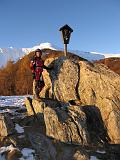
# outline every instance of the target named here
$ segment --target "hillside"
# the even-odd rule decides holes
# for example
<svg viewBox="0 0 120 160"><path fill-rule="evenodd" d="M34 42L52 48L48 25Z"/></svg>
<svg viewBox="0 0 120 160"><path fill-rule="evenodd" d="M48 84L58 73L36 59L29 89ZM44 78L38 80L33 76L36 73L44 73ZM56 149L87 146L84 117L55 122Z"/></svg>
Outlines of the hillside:
<svg viewBox="0 0 120 160"><path fill-rule="evenodd" d="M115 58L108 58L96 61L96 63L101 63L106 65L107 67L120 75L120 58L115 57L117 58L113 57Z"/></svg>

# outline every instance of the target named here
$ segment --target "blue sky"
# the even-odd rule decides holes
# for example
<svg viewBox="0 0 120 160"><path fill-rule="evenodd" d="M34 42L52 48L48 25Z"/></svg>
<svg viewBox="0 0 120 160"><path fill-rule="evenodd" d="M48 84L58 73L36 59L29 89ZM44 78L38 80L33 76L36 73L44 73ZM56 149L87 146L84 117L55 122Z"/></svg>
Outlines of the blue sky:
<svg viewBox="0 0 120 160"><path fill-rule="evenodd" d="M43 42L49 42L59 47L63 47L61 36L59 29L62 26L67 23L69 25L73 28L74 32L72 33L70 43L68 47L71 49L85 51L92 51L108 53L120 53L120 0L0 0L0 47L7 47L12 46L17 48L26 47L33 47L33 46Z"/></svg>

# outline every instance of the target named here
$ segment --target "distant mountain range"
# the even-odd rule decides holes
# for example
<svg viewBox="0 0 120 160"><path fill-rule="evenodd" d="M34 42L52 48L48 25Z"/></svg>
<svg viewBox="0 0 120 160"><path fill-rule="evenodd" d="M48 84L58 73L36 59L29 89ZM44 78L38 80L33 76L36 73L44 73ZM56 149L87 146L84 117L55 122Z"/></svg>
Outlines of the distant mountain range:
<svg viewBox="0 0 120 160"><path fill-rule="evenodd" d="M61 50L58 47L54 46L50 43L42 43L40 44L35 46L31 48L15 48L11 47L7 48L0 48L0 67L5 66L5 65L9 59L10 60L16 61L20 59L25 55L28 54L38 48L43 49L57 50ZM70 52L74 53L78 55L79 55L79 56L91 61L98 60L111 57L120 57L120 54L108 54L93 52L87 52L75 50L70 50Z"/></svg>
<svg viewBox="0 0 120 160"><path fill-rule="evenodd" d="M11 47L7 48L0 48L0 67L4 66L7 62L9 60L17 61L17 60L21 59L24 55L28 54L33 51L37 49L38 48L42 49L46 49L57 50L49 43L42 43L38 45L31 48L15 48Z"/></svg>

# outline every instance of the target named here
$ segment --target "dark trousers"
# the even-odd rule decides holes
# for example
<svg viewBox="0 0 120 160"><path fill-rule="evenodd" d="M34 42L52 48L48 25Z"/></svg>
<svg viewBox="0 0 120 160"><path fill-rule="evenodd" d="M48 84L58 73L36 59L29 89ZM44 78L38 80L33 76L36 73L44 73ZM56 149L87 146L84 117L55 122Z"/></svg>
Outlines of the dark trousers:
<svg viewBox="0 0 120 160"><path fill-rule="evenodd" d="M44 81L36 80L34 78L33 83L33 94L35 97L39 97L39 94L43 88L45 84L44 85Z"/></svg>

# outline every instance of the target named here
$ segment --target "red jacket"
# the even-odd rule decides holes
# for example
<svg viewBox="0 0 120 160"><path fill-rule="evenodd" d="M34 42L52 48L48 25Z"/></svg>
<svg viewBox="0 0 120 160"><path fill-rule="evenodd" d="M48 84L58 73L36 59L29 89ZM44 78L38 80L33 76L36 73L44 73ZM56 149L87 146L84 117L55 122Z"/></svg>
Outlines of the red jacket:
<svg viewBox="0 0 120 160"><path fill-rule="evenodd" d="M44 66L44 62L41 58L37 57L34 57L32 61L31 59L30 65L30 69L31 67L32 72L35 76L36 81L37 80L40 80L40 78L42 75L43 70Z"/></svg>

